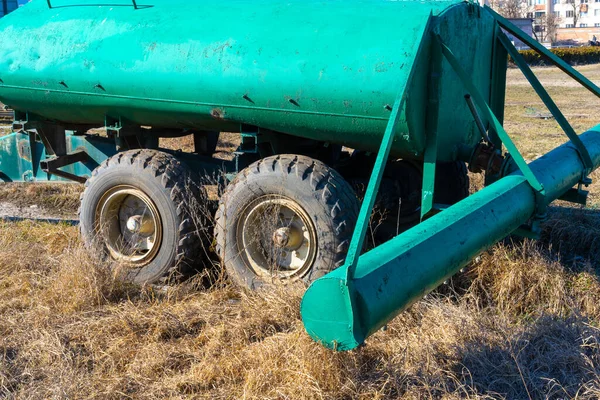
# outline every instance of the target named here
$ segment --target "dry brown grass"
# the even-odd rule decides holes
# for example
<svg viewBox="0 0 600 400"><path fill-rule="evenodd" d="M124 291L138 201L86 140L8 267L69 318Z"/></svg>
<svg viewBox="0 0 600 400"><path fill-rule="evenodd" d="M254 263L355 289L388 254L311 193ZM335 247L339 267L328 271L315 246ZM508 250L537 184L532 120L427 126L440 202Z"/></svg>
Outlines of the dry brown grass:
<svg viewBox="0 0 600 400"><path fill-rule="evenodd" d="M492 248L445 286L420 301L367 341L366 346L348 353L333 353L312 342L305 334L298 314L302 287L255 293L241 292L226 281L207 289L197 278L169 288L142 288L125 285L114 279L110 267L83 250L74 227L30 222L0 223L0 398L19 399L73 398L372 399L493 399L530 399L600 398L600 258L596 209L600 194L596 185L591 201L593 209L554 208L540 242L510 238ZM533 157L563 141L552 121L548 121L537 141L529 136L540 131L523 129L525 121L534 125L541 122L522 115L525 102L533 104L534 98L526 98L517 79L509 88L509 115L516 121L506 125L526 154ZM0 190L0 198L38 204L47 190L57 190L55 203L64 210L75 209L77 194L70 189L28 188L12 185ZM568 91L560 98L569 113L581 106ZM592 112L580 121L588 127L598 121ZM474 190L481 186L481 180L472 179ZM549 81L553 70L542 70Z"/></svg>
<svg viewBox="0 0 600 400"><path fill-rule="evenodd" d="M35 184L13 183L0 185L0 202L8 202L23 207L38 206L47 212L57 216L75 216L79 205L79 197L83 190L83 185L71 183L52 184L44 183Z"/></svg>
<svg viewBox="0 0 600 400"><path fill-rule="evenodd" d="M109 267L83 251L73 227L24 222L0 227L0 393L10 398L307 398L529 398L597 398L600 394L600 331L598 327L600 283L590 267L577 272L563 265L547 245L529 242L500 244L482 256L466 273L455 278L453 285L430 295L369 340L366 346L350 353L336 354L313 343L305 334L298 316L302 287L256 293L241 292L229 284L202 290L193 280L165 290L129 287L113 279Z"/></svg>

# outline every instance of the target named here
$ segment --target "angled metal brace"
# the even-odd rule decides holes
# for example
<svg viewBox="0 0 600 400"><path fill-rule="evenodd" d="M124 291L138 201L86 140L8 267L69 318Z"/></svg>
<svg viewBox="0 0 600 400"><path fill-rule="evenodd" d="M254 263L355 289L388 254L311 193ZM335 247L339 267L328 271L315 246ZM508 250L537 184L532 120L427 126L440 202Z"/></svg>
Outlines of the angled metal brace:
<svg viewBox="0 0 600 400"><path fill-rule="evenodd" d="M412 80L416 67L414 64L410 66L410 72L408 77L402 84L398 91L397 97L391 111L390 117L388 121L372 172L365 194L351 241L349 247L345 263L346 271L346 281L349 286L354 276L358 260L362 251L371 215L392 145L397 132L397 127L401 117L401 111L405 103L407 95L407 89ZM425 40L421 40L421 43L413 60L418 59L423 49ZM427 24L422 27L423 33L428 32L433 17L430 15Z"/></svg>
<svg viewBox="0 0 600 400"><path fill-rule="evenodd" d="M586 169L586 176L593 170L593 163L591 158L587 149L583 144L581 140L543 86L529 67L521 54L517 50L503 32L499 32L497 37L500 42L507 51L529 82L540 98L554 117L564 132L575 146Z"/></svg>
<svg viewBox="0 0 600 400"><path fill-rule="evenodd" d="M373 169L360 211L355 229L350 245L346 259L346 265L348 266L347 277L348 281L352 279L365 239L371 215L385 168L396 132L398 123L400 118L400 111L405 103L407 82L403 87L393 106L392 111Z"/></svg>
<svg viewBox="0 0 600 400"><path fill-rule="evenodd" d="M484 8L487 12L491 14L501 27L529 46L533 50L544 57L595 95L600 97L600 88L564 61L551 52L538 42L529 36L505 18L486 5Z"/></svg>
<svg viewBox="0 0 600 400"><path fill-rule="evenodd" d="M544 197L545 189L531 170L525 161L514 143L498 120L481 94L472 82L468 74L462 67L457 59L452 52L443 42L440 36L436 34L435 38L441 47L442 53L462 82L465 87L473 98L474 102L483 114L486 120L490 122L492 128L498 135L522 173L534 190Z"/></svg>

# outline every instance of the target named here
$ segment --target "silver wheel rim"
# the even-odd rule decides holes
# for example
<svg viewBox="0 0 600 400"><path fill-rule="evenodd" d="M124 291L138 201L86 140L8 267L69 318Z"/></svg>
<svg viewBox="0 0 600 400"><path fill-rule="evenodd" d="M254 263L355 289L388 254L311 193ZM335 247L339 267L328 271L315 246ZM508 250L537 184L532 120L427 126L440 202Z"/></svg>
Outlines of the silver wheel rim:
<svg viewBox="0 0 600 400"><path fill-rule="evenodd" d="M109 190L103 195L96 209L96 228L110 255L114 259L136 267L140 267L148 264L156 257L162 241L162 225L159 212L153 201L142 191L132 186L126 185L120 185Z"/></svg>
<svg viewBox="0 0 600 400"><path fill-rule="evenodd" d="M239 251L255 274L263 278L290 279L302 277L310 270L315 260L317 252L317 239L316 230L307 212L295 201L283 196L275 195L268 195L259 198L250 203L243 211L236 230L236 235Z"/></svg>

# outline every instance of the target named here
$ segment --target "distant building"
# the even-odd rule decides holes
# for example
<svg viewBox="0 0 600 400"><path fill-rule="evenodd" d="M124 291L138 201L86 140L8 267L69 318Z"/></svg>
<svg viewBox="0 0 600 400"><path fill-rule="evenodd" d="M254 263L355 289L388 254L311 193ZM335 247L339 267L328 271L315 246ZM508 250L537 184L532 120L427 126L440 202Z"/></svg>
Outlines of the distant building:
<svg viewBox="0 0 600 400"><path fill-rule="evenodd" d="M525 18L515 18L524 21L528 18L533 20L533 37L547 45L552 44L580 46L586 44L592 39L600 40L600 0L515 0L494 0L474 0L493 8L501 14L508 10L507 4L511 6L511 12ZM514 44L519 48L519 43Z"/></svg>
<svg viewBox="0 0 600 400"><path fill-rule="evenodd" d="M13 11L19 7L19 3L18 0L0 0L0 17L1 17Z"/></svg>

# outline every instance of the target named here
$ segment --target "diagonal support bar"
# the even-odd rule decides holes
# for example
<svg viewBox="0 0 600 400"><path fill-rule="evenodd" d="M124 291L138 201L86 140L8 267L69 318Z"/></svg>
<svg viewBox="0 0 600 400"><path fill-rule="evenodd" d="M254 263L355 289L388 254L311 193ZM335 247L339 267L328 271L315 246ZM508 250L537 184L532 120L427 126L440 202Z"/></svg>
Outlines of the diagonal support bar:
<svg viewBox="0 0 600 400"><path fill-rule="evenodd" d="M546 106L558 123L564 132L575 146L580 154L583 163L588 173L592 170L593 164L588 151L583 144L581 140L555 103L527 64L524 58L517 50L503 32L499 32L498 39L507 51Z"/></svg>
<svg viewBox="0 0 600 400"><path fill-rule="evenodd" d="M525 161L514 143L498 120L481 94L472 82L468 74L462 67L457 59L452 52L443 42L438 34L435 38L441 47L442 53L453 69L459 77L461 81L472 97L474 102L492 126L492 128L498 135L519 168L533 189L543 195L545 194L544 188L533 173Z"/></svg>
<svg viewBox="0 0 600 400"><path fill-rule="evenodd" d="M397 132L398 123L401 117L401 111L406 100L408 87L412 81L417 66L415 62L419 57L423 50L425 40L420 40L420 44L416 51L415 55L412 59L412 64L403 66L410 71L407 78L403 82L398 91L398 95L392 108L391 113L377 156L365 195L362 203L357 222L350 244L344 266L346 269L345 277L347 283L351 282L354 276L357 264L362 251L370 220L371 215L392 145ZM421 37L429 30L432 18L431 14L425 25L421 27Z"/></svg>
<svg viewBox="0 0 600 400"><path fill-rule="evenodd" d="M568 64L531 37L526 34L512 23L497 13L487 5L483 8L493 16L501 27L512 34L539 54L543 56L560 69L587 89L595 95L600 97L600 88Z"/></svg>
<svg viewBox="0 0 600 400"><path fill-rule="evenodd" d="M354 233L351 241L346 260L347 270L347 279L351 280L353 276L365 239L371 215L392 145L396 133L401 111L406 98L406 88L407 84L405 84L395 102L374 166L360 211Z"/></svg>

